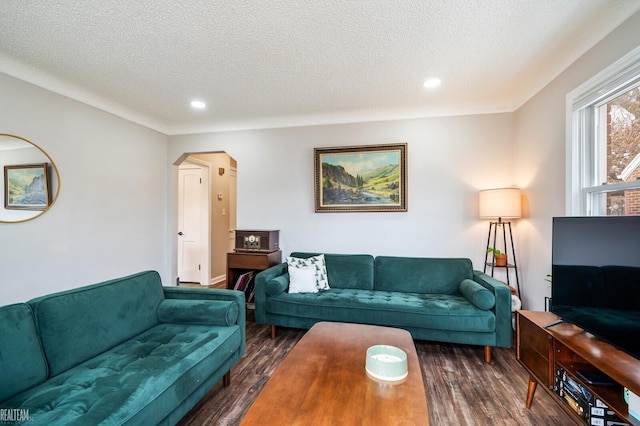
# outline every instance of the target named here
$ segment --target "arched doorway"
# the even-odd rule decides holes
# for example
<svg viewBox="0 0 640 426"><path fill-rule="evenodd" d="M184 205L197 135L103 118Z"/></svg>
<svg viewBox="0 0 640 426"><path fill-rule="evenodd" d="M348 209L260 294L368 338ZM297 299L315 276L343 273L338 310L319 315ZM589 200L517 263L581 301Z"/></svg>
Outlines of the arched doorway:
<svg viewBox="0 0 640 426"><path fill-rule="evenodd" d="M178 166L178 191L176 250L175 256L177 261L178 283L198 283L203 286L223 287L226 279L226 253L232 250L235 238L236 214L237 162L225 152L184 153L174 164ZM198 229L205 230L199 242L191 233ZM196 184L202 178L202 187ZM197 222L204 219L199 228ZM190 229L189 234L183 229Z"/></svg>

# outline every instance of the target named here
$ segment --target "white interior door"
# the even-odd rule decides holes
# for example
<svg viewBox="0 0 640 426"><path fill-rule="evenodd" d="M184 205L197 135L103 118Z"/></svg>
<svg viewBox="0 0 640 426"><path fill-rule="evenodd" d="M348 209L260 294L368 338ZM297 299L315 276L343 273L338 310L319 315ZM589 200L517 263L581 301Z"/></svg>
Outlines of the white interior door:
<svg viewBox="0 0 640 426"><path fill-rule="evenodd" d="M202 259L203 243L202 238L203 210L203 203L208 202L203 197L203 173L200 167L189 165L179 167L179 180L178 221L178 274L181 282L187 282L202 283Z"/></svg>

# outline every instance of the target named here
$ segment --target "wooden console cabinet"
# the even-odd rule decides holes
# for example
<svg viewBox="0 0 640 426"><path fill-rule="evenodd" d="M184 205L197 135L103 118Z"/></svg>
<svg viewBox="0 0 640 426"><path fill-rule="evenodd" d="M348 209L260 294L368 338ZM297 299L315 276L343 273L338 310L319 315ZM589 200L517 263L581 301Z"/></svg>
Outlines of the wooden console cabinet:
<svg viewBox="0 0 640 426"><path fill-rule="evenodd" d="M278 264L282 262L282 252L280 250L272 252L231 252L227 253L227 289L233 289L238 277L243 273L250 271L261 271Z"/></svg>
<svg viewBox="0 0 640 426"><path fill-rule="evenodd" d="M530 378L526 400L527 409L531 406L538 383L555 399L577 424L588 424L572 410L554 390L557 369L562 368L574 379L605 404L626 422L636 425L640 423L629 416L627 407L623 395L623 387L627 387L632 392L640 396L640 361L576 326L569 323L561 323L545 329L547 325L559 320L558 316L549 312L517 311L517 332L516 355L518 360L529 372ZM579 379L576 372L580 371L599 371L607 375L615 382L612 386L591 385Z"/></svg>

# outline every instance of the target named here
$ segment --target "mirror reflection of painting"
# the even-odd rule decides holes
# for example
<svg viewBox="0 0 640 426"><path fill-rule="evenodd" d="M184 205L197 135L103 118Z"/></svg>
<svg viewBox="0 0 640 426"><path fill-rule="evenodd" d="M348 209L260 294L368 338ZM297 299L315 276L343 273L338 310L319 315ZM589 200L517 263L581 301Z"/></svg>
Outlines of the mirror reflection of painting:
<svg viewBox="0 0 640 426"><path fill-rule="evenodd" d="M58 170L56 165L49 155L34 143L20 136L0 132L0 201L0 223L19 223L35 219L48 211L55 203L59 194L60 182Z"/></svg>
<svg viewBox="0 0 640 426"><path fill-rule="evenodd" d="M10 209L35 210L44 210L48 207L49 203L48 164L43 162L42 164L36 164L9 166L5 166L5 208Z"/></svg>

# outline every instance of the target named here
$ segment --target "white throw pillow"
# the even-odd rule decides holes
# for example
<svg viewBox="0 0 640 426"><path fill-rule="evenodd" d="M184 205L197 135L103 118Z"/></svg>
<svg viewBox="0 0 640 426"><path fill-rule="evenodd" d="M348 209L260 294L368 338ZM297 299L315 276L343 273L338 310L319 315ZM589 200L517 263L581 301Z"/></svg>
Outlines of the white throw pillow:
<svg viewBox="0 0 640 426"><path fill-rule="evenodd" d="M289 293L314 293L318 292L316 281L315 269L311 266L305 266L303 267L290 267L289 270L290 279L289 288Z"/></svg>
<svg viewBox="0 0 640 426"><path fill-rule="evenodd" d="M314 268L316 284L318 290L326 290L330 288L328 281L328 277L324 254L323 254L305 259L292 257L287 257L287 263L289 269L293 268L310 266Z"/></svg>

